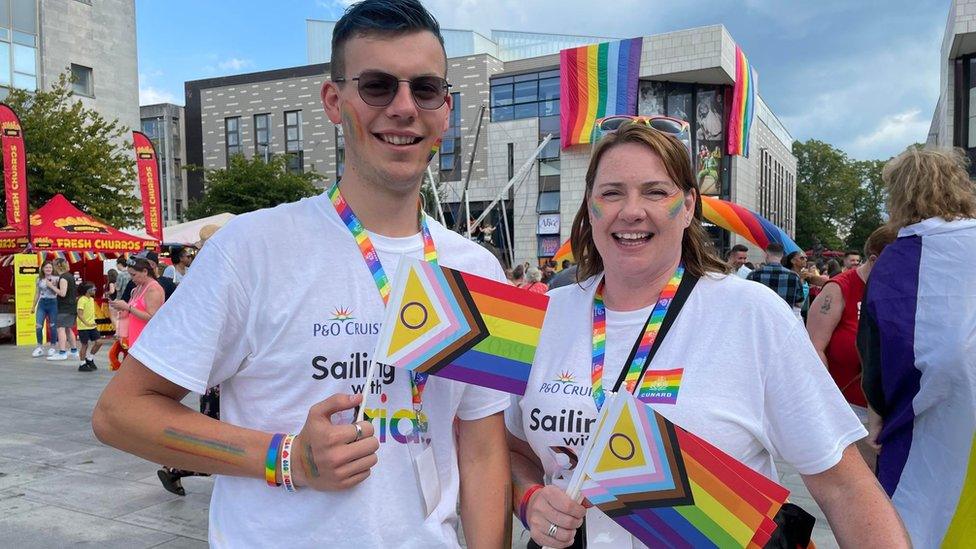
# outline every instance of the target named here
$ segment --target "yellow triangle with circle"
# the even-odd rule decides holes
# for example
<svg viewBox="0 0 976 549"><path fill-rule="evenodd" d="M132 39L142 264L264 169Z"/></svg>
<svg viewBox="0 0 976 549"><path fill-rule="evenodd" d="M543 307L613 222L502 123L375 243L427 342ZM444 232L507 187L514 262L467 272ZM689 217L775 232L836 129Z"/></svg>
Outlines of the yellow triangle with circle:
<svg viewBox="0 0 976 549"><path fill-rule="evenodd" d="M638 428L632 414L633 408L629 406L624 406L613 428L594 471L598 473L606 473L628 469L645 467L648 463L646 453L638 433Z"/></svg>
<svg viewBox="0 0 976 549"><path fill-rule="evenodd" d="M402 297L403 298L389 305L398 307L396 322L392 333L387 355L392 356L436 330L442 323L435 306L436 296L429 293L421 280L422 273L411 266Z"/></svg>

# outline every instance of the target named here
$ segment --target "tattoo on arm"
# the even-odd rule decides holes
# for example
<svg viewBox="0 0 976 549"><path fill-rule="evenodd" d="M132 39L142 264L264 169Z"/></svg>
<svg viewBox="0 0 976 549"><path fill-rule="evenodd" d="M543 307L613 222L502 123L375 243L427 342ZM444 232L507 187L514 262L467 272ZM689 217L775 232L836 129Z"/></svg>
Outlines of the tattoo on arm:
<svg viewBox="0 0 976 549"><path fill-rule="evenodd" d="M319 471L315 462L314 453L309 443L303 443L303 458L305 462L306 469L311 477L316 478L320 476Z"/></svg>
<svg viewBox="0 0 976 549"><path fill-rule="evenodd" d="M825 296L822 304L819 311L823 314L828 314L831 307L832 301L832 297L828 295Z"/></svg>
<svg viewBox="0 0 976 549"><path fill-rule="evenodd" d="M193 455L241 466L245 461L246 453L244 448L222 441L200 437L189 432L173 428L166 428L163 434L163 445L167 448Z"/></svg>

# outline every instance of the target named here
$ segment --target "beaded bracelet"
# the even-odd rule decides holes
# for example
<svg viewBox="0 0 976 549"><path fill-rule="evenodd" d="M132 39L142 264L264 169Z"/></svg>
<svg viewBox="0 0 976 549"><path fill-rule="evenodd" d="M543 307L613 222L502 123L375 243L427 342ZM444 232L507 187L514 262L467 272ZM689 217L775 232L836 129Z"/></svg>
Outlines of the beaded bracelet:
<svg viewBox="0 0 976 549"><path fill-rule="evenodd" d="M285 435L282 447L281 458L282 481L285 488L288 492L295 492L296 489L293 483L291 473L291 450L295 435L290 434L286 436Z"/></svg>
<svg viewBox="0 0 976 549"><path fill-rule="evenodd" d="M519 518L526 530L531 529L527 523L526 510L527 512L527 506L533 494L544 487L542 484L535 484L526 490L521 499L519 505Z"/></svg>
<svg viewBox="0 0 976 549"><path fill-rule="evenodd" d="M281 433L275 433L272 438L266 456L265 476L268 486L274 488L281 486L277 482L277 465L279 452L284 435Z"/></svg>

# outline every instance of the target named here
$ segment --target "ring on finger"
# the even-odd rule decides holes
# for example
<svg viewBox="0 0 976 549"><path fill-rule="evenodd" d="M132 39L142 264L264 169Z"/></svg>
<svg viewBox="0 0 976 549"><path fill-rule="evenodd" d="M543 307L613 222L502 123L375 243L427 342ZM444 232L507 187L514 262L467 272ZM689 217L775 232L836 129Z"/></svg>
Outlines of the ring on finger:
<svg viewBox="0 0 976 549"><path fill-rule="evenodd" d="M558 530L558 528L554 523L550 523L550 526L546 534L550 537L554 537Z"/></svg>
<svg viewBox="0 0 976 549"><path fill-rule="evenodd" d="M356 442L360 440L362 436L363 430L362 432L362 428L357 422L354 426L356 430L356 434L355 438L353 442Z"/></svg>

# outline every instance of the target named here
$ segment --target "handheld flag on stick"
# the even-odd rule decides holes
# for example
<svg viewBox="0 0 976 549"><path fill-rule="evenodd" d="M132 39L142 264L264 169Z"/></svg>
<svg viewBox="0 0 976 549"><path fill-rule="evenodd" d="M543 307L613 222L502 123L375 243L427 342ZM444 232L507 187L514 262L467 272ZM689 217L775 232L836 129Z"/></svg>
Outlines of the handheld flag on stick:
<svg viewBox="0 0 976 549"><path fill-rule="evenodd" d="M675 425L629 394L621 392L608 403L605 419L597 422L597 430L592 434L576 481L582 495L644 543L651 546L696 547L763 547L777 527L773 519L789 494L786 489L711 445L702 439Z"/></svg>
<svg viewBox="0 0 976 549"><path fill-rule="evenodd" d="M520 395L524 393L548 303L548 297L516 288L507 284L431 264L421 260L405 258L399 263L373 361Z"/></svg>

